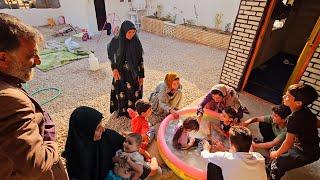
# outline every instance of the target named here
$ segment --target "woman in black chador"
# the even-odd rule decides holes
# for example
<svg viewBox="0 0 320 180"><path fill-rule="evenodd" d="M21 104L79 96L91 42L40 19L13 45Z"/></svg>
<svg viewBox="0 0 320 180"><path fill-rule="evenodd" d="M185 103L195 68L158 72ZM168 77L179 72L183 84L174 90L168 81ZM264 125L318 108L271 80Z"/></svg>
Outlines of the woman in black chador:
<svg viewBox="0 0 320 180"><path fill-rule="evenodd" d="M137 100L142 98L143 88L144 69L143 64L143 49L140 41L136 33L135 27L133 23L129 21L124 21L121 26L119 36L116 36L113 38L108 46L108 56L111 62L111 66L113 73L113 79L111 89L110 112L118 111L118 116L128 116L127 112L127 108L131 108L134 109L134 105Z"/></svg>

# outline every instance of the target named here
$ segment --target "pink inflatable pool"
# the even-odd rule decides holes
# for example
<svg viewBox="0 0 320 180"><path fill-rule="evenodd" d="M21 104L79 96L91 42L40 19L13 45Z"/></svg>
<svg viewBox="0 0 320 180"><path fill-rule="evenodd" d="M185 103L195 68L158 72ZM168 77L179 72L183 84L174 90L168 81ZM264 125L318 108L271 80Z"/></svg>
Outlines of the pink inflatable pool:
<svg viewBox="0 0 320 180"><path fill-rule="evenodd" d="M195 179L206 180L206 166L207 162L200 157L200 152L196 150L184 151L180 151L173 149L171 141L172 141L173 127L178 124L178 120L173 119L173 115L168 115L162 122L159 128L157 139L158 148L161 156L165 162L180 178L185 179ZM219 114L213 111L209 110L205 110L205 113L202 120L206 121L207 120L219 122ZM184 109L179 111L180 116L183 118L190 116L195 116L196 112L196 109ZM188 160L183 158L186 157L190 156Z"/></svg>

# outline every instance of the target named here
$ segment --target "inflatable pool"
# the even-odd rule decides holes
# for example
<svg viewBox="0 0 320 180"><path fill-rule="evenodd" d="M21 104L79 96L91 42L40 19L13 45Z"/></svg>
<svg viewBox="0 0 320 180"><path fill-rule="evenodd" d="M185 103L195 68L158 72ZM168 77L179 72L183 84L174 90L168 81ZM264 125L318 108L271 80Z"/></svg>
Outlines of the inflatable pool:
<svg viewBox="0 0 320 180"><path fill-rule="evenodd" d="M162 122L159 128L157 139L157 143L160 154L162 158L165 162L174 172L178 176L183 179L195 179L206 180L206 174L207 162L200 157L200 151L196 148L189 150L184 151L182 150L176 150L172 145L172 139L174 132L175 127L178 125L179 120L184 119L189 116L195 116L196 112L196 109L184 109L179 111L180 119L173 119L172 115L167 116ZM203 121L208 121L208 120L216 122L218 125L219 121L219 114L213 111L209 110L205 110L204 116L203 117ZM215 134L214 136L220 136ZM225 139L220 141L226 141ZM195 136L197 136L198 132Z"/></svg>

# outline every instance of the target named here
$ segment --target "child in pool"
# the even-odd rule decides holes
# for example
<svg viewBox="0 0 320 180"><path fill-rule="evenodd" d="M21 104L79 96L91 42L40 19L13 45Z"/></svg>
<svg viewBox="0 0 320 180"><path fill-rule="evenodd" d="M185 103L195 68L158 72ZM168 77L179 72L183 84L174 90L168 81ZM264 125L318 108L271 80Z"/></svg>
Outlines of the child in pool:
<svg viewBox="0 0 320 180"><path fill-rule="evenodd" d="M235 125L237 125L236 119L237 117L237 113L231 106L227 106L222 112L220 115L220 123L219 127L215 126L210 123L210 135L213 129L214 130L215 130L226 137L230 136L229 135L228 133L231 127Z"/></svg>
<svg viewBox="0 0 320 180"><path fill-rule="evenodd" d="M220 121L219 126L211 124L210 122L210 134L207 139L210 143L212 152L221 151L227 151L228 149L227 145L221 142L224 139L229 138L229 131L232 126L237 125L236 121L237 113L231 106L227 106L222 112L220 115ZM218 134L222 136L222 138L218 138L213 137L212 132L212 131L216 131Z"/></svg>
<svg viewBox="0 0 320 180"><path fill-rule="evenodd" d="M198 131L199 129L199 124L196 118L194 117L189 117L185 120L184 120L183 124L178 127L173 137L173 146L177 149L187 150L188 149L194 146L195 146L199 145L197 144L202 140L190 137L189 138L189 133L192 131Z"/></svg>

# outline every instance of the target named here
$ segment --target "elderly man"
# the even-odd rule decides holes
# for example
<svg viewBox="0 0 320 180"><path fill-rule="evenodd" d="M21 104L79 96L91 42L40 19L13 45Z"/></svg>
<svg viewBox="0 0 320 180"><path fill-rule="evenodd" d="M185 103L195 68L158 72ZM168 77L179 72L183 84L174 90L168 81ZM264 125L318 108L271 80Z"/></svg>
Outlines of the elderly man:
<svg viewBox="0 0 320 180"><path fill-rule="evenodd" d="M42 35L34 28L25 24L17 18L6 14L0 13L0 180L15 179L42 179L51 180L49 179L64 180L68 178L60 160L57 145L55 141L55 136L54 125L49 116L43 110L38 103L27 94L21 87L21 83L31 80L33 73L33 68L41 63L38 53L38 44L42 42Z"/></svg>

